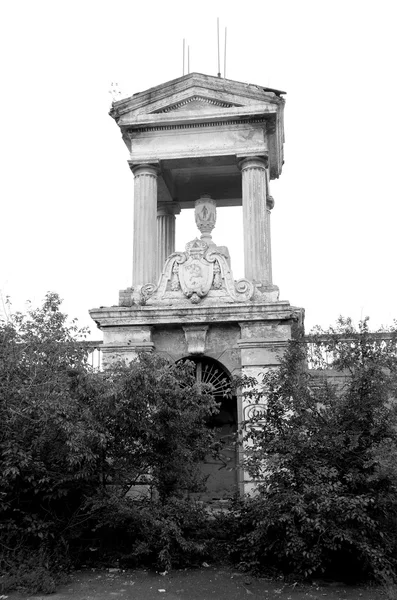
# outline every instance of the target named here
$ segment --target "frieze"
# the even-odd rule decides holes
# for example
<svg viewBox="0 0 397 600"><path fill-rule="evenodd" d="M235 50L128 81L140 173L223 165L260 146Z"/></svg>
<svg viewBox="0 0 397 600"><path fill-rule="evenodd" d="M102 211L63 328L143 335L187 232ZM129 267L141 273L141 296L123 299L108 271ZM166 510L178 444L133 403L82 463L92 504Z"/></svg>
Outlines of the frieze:
<svg viewBox="0 0 397 600"><path fill-rule="evenodd" d="M235 125L241 125L255 123L263 123L268 122L266 118L242 118L238 119L233 119L216 121L206 122L187 123L166 125L160 125L148 126L132 128L128 128L127 132L129 135L133 135L137 133L152 132L171 130L175 130L192 129Z"/></svg>

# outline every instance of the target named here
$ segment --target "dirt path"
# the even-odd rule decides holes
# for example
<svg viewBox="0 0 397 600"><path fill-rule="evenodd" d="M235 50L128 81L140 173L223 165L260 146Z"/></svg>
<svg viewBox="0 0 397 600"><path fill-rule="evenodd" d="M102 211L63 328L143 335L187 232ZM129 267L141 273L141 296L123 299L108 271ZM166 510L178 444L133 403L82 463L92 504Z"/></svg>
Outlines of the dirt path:
<svg viewBox="0 0 397 600"><path fill-rule="evenodd" d="M60 587L55 594L48 595L7 594L7 600L119 600L214 600L253 600L257 599L268 600L388 600L393 597L385 595L380 589L370 588L347 587L342 585L329 586L322 584L308 586L286 585L281 582L253 578L226 568L205 567L195 570L179 570L163 575L144 570L128 571L103 570L93 571L77 571L72 574L68 583Z"/></svg>

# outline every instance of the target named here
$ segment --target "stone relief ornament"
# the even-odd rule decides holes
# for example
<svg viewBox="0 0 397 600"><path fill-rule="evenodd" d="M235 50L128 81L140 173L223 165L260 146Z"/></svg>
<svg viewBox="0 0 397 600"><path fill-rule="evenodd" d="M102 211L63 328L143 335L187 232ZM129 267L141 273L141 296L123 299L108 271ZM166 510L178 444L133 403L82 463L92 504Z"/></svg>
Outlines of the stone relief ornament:
<svg viewBox="0 0 397 600"><path fill-rule="evenodd" d="M179 266L177 262L175 262L172 268L171 285L171 290L173 291L177 291L180 289L179 276Z"/></svg>
<svg viewBox="0 0 397 600"><path fill-rule="evenodd" d="M186 245L186 252L187 258L179 267L179 280L182 291L187 298L190 298L193 303L198 303L202 297L206 296L211 288L214 277L214 265L205 259L205 253L209 246L201 240L196 239Z"/></svg>
<svg viewBox="0 0 397 600"><path fill-rule="evenodd" d="M154 294L157 289L157 285L150 283L143 285L140 290L140 304L145 305L148 299Z"/></svg>
<svg viewBox="0 0 397 600"><path fill-rule="evenodd" d="M219 264L218 261L214 264L214 271L213 288L216 289L222 289L222 284L221 269Z"/></svg>
<svg viewBox="0 0 397 600"><path fill-rule="evenodd" d="M212 291L215 299L223 298L230 301L245 302L253 298L255 290L253 283L243 279L235 282L229 265L228 254L223 247L218 247L197 238L187 244L184 252L176 252L168 257L155 296L160 301L171 294L182 293L184 297L189 299L193 304L197 304Z"/></svg>
<svg viewBox="0 0 397 600"><path fill-rule="evenodd" d="M175 252L168 257L165 263L158 285L151 283L120 291L120 306L130 307L135 304L143 306L148 305L152 306L161 305L164 301L170 304L188 300L193 304L197 304L207 297L209 302L219 303L246 302L252 300L257 293L257 289L252 282L245 279L234 280L231 270L228 249L222 246L218 247L213 243L209 244L197 238L187 244L184 252Z"/></svg>

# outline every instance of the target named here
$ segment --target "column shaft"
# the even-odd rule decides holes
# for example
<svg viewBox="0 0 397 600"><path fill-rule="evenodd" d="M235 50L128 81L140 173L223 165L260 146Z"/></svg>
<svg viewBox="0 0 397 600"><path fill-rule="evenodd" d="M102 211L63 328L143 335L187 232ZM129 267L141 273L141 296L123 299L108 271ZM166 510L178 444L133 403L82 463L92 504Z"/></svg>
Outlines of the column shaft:
<svg viewBox="0 0 397 600"><path fill-rule="evenodd" d="M271 211L274 206L274 200L272 196L267 196L266 207L266 256L268 279L268 283L272 284L273 279L272 278L272 264L271 241Z"/></svg>
<svg viewBox="0 0 397 600"><path fill-rule="evenodd" d="M157 170L154 166L148 165L139 165L132 168L134 175L134 212L133 235L133 286L142 285L156 282L157 227L156 225L157 211Z"/></svg>
<svg viewBox="0 0 397 600"><path fill-rule="evenodd" d="M157 211L157 261L156 284L160 276L166 260L175 250L175 215L172 207L168 207L160 204Z"/></svg>
<svg viewBox="0 0 397 600"><path fill-rule="evenodd" d="M266 163L264 159L256 157L243 159L240 163L240 167L242 172L242 195L243 213L245 278L251 281L261 282L266 284L270 282L267 255L267 243L266 239L267 227L266 199L267 195Z"/></svg>

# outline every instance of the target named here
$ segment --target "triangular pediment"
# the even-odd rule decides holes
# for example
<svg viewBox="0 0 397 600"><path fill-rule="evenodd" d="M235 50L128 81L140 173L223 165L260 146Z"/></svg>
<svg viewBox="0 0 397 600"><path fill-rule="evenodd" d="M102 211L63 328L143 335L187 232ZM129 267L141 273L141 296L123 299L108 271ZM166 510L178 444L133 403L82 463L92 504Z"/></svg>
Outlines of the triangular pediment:
<svg viewBox="0 0 397 600"><path fill-rule="evenodd" d="M231 108L237 106L241 106L241 104L237 104L220 100L215 98L193 95L193 96L183 99L178 102L175 102L169 105L156 110L151 114L161 114L173 112L188 112L192 111L199 112L212 112L217 109Z"/></svg>
<svg viewBox="0 0 397 600"><path fill-rule="evenodd" d="M267 105L272 111L285 102L280 96L281 92L258 86L195 73L192 73L139 93L120 101L114 103L110 114L115 118L121 127L134 123L144 122L146 116L153 118L169 117L195 113L199 114L222 113L237 111L241 108L251 109L258 106L263 107L266 112Z"/></svg>

